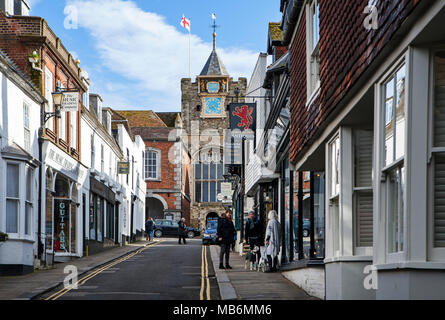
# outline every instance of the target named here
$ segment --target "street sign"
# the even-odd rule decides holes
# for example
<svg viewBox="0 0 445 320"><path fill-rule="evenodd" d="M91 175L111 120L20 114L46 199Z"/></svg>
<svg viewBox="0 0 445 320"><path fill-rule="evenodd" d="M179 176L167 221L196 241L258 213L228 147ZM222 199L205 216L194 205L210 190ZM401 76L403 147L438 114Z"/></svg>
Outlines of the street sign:
<svg viewBox="0 0 445 320"><path fill-rule="evenodd" d="M79 101L79 92L63 92L63 99L61 107L61 111L64 112L72 112L72 111L76 112L78 111Z"/></svg>
<svg viewBox="0 0 445 320"><path fill-rule="evenodd" d="M225 183L221 183L221 195L224 197L231 197L233 193L232 188L232 183L228 182L223 182Z"/></svg>
<svg viewBox="0 0 445 320"><path fill-rule="evenodd" d="M118 172L118 174L127 174L128 176L129 172L130 166L129 162L118 162L118 168L117 166Z"/></svg>

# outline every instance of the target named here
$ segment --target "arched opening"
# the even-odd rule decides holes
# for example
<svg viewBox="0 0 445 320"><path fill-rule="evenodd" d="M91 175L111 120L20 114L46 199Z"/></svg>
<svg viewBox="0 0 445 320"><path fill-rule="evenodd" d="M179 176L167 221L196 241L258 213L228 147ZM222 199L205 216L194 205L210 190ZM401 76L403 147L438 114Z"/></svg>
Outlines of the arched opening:
<svg viewBox="0 0 445 320"><path fill-rule="evenodd" d="M151 197L147 197L149 198L146 198L146 220L150 217L154 219L164 219L164 205L159 199Z"/></svg>
<svg viewBox="0 0 445 320"><path fill-rule="evenodd" d="M208 221L210 219L215 219L219 218L219 215L218 214L214 212L211 212L207 214L206 219L206 225Z"/></svg>

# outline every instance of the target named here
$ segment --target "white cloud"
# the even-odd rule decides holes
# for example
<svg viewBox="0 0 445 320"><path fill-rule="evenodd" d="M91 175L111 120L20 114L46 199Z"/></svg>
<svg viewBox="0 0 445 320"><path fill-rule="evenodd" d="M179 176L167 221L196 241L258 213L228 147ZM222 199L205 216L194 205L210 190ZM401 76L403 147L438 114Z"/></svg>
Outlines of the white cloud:
<svg viewBox="0 0 445 320"><path fill-rule="evenodd" d="M159 111L170 110L180 110L180 79L188 76L188 54L189 38L187 33L179 31L175 26L169 25L163 17L155 13L143 11L133 1L113 0L68 0L66 5L76 5L78 13L78 23L80 28L85 28L95 40L97 51L104 67L128 79L132 83L122 83L113 90L101 81L95 89L104 91L99 93L104 96L105 102L115 107L121 107L114 105L115 101L133 101L132 96L116 99L119 93L124 95L137 93L140 101L146 101L145 106L135 105L126 107L148 107ZM231 76L235 79L239 77L249 77L252 71L258 54L245 49L235 48L219 48L218 53L226 66ZM212 44L205 42L198 37L192 34L191 39L192 55L191 53L192 76L199 74L207 59L212 49ZM93 82L95 73L93 70L92 77Z"/></svg>

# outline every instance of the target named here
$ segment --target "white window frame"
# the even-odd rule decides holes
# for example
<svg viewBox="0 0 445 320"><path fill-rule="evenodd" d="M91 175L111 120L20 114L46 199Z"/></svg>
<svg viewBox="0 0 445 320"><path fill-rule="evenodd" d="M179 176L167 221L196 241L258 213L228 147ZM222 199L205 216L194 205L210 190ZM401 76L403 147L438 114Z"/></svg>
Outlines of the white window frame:
<svg viewBox="0 0 445 320"><path fill-rule="evenodd" d="M144 155L144 175L145 181L161 181L161 152L159 149L151 147L147 147L145 152ZM150 153L151 152L156 154L156 177L148 177L147 174L148 174L147 167L148 153Z"/></svg>
<svg viewBox="0 0 445 320"><path fill-rule="evenodd" d="M18 198L12 197L8 197L7 189L5 188L5 217L4 219L5 231L10 239L19 239L21 234L22 229L21 224L23 219L21 219L22 213L23 212L22 207L22 186L21 177L23 172L22 169L22 163L15 161L5 161L5 185L6 187L6 184L8 165L18 166ZM6 215L7 202L8 200L17 201L17 232L8 232L7 227L7 213Z"/></svg>
<svg viewBox="0 0 445 320"><path fill-rule="evenodd" d="M320 56L319 52L320 38L319 0L312 0L307 2L306 9L306 29L307 73L307 101L306 106L309 107L314 101L320 92ZM318 23L314 28L313 16L317 14L318 9ZM318 32L317 43L314 43L314 29Z"/></svg>
<svg viewBox="0 0 445 320"><path fill-rule="evenodd" d="M49 102L45 104L46 113L47 112L51 113L54 112L54 107L53 102L52 93L54 89L54 76L47 66L45 66L45 98ZM53 132L55 131L54 128L54 120L55 119L51 118L46 122L45 127Z"/></svg>
<svg viewBox="0 0 445 320"><path fill-rule="evenodd" d="M434 247L434 195L435 161L436 155L445 155L445 147L434 147L434 112L435 94L434 90L435 86L435 54L440 51L445 51L445 46L438 46L430 50L430 75L429 92L430 100L429 106L428 125L429 126L428 133L429 138L428 147L428 157L429 161L428 166L428 196L427 200L428 204L428 255L430 260L435 261L445 261L445 248L441 247Z"/></svg>
<svg viewBox="0 0 445 320"><path fill-rule="evenodd" d="M378 117L375 123L378 133L375 138L374 150L378 149L379 156L376 160L376 164L378 175L374 177L380 185L377 206L373 211L378 213L379 219L377 227L384 227L384 233L380 233L378 240L383 242L383 245L386 263L398 263L406 260L408 250L407 225L407 190L406 167L408 132L407 128L408 120L409 101L410 76L409 52L407 51L399 60L395 62L376 85L377 95L376 101L378 110ZM405 129L404 156L397 159L390 164L386 165L385 143L386 111L386 95L385 86L391 78L393 78L396 74L405 65ZM403 206L402 211L403 225L401 225L403 232L403 249L396 252L389 252L389 240L388 191L388 176L395 168L405 168L405 191L403 194ZM374 229L374 236L377 234ZM394 104L393 109L397 107ZM373 225L375 230L376 224ZM394 87L397 87L396 82ZM373 242L376 243L376 238Z"/></svg>
<svg viewBox="0 0 445 320"><path fill-rule="evenodd" d="M326 145L327 162L326 165L327 170L326 175L326 189L327 193L326 202L326 224L328 228L328 233L329 241L325 241L328 245L326 252L326 258L339 258L342 254L341 245L342 239L342 222L340 209L341 205L340 192L340 179L342 174L340 166L341 160L341 148L341 129L339 129L329 141ZM338 180L338 183L333 182Z"/></svg>
<svg viewBox="0 0 445 320"><path fill-rule="evenodd" d="M77 150L77 111L71 111L70 114L70 144L73 149Z"/></svg>
<svg viewBox="0 0 445 320"><path fill-rule="evenodd" d="M23 117L24 137L24 148L29 152L31 152L31 140L30 121L30 105L25 101L23 101Z"/></svg>
<svg viewBox="0 0 445 320"><path fill-rule="evenodd" d="M24 214L24 226L23 233L25 237L31 238L33 233L33 223L34 201L34 173L35 175L34 169L29 166L25 166L25 183L24 201L25 205ZM30 215L27 220L26 214L26 211L28 206L30 207ZM30 183L26 179L27 178L26 173L29 172L30 174ZM27 229L26 223L28 223L28 233L26 233L26 227ZM27 195L28 190L30 194L30 198L28 200L28 193Z"/></svg>

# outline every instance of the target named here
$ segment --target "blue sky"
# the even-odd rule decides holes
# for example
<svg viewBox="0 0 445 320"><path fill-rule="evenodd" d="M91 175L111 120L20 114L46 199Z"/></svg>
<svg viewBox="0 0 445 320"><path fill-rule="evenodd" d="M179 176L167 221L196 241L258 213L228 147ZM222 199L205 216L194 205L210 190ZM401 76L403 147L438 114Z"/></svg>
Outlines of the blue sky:
<svg viewBox="0 0 445 320"><path fill-rule="evenodd" d="M180 79L188 76L188 32L178 25L183 14L191 20L192 66L192 79L200 72L211 50L212 42L211 13L215 12L217 16L217 24L221 26L217 31L217 50L229 72L235 79L241 76L249 77L253 69L259 52L265 52L267 40L267 22L280 20L279 0L226 0L222 1L194 0L30 0L32 6L31 14L44 17L68 50L81 60L81 67L88 71L92 83L91 91L102 95L105 105L119 109L150 109L161 112L166 111L180 111Z"/></svg>

